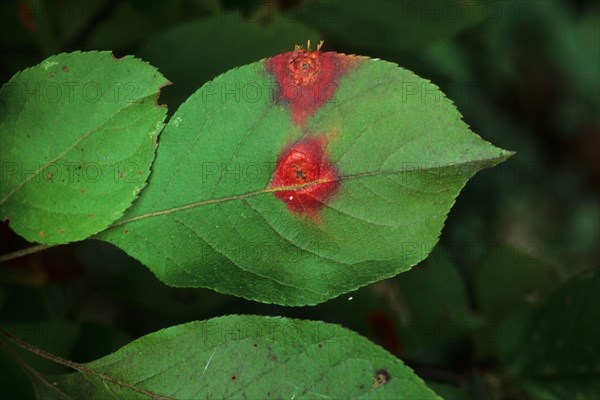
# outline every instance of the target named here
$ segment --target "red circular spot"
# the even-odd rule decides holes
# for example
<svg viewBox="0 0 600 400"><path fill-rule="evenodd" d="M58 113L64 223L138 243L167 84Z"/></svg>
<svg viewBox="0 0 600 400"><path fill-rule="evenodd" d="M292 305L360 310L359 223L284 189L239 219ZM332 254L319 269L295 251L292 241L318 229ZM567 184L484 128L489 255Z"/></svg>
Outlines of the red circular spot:
<svg viewBox="0 0 600 400"><path fill-rule="evenodd" d="M278 159L276 168L269 187L277 198L284 201L290 211L307 215L314 216L331 198L337 191L339 184L339 178L337 170L330 160L324 149L326 142L325 138L306 137L282 152Z"/></svg>

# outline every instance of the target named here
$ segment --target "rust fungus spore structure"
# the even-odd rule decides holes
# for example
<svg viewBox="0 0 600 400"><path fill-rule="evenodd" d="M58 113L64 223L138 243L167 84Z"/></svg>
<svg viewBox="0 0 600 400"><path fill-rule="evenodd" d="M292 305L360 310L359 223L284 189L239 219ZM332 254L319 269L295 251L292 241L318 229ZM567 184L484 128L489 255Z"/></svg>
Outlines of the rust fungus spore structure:
<svg viewBox="0 0 600 400"><path fill-rule="evenodd" d="M269 187L276 197L284 202L290 211L314 218L318 217L319 212L336 192L339 186L339 176L337 170L331 162L326 150L327 141L325 136L319 137L307 136L284 150L278 158L276 168L271 181Z"/></svg>

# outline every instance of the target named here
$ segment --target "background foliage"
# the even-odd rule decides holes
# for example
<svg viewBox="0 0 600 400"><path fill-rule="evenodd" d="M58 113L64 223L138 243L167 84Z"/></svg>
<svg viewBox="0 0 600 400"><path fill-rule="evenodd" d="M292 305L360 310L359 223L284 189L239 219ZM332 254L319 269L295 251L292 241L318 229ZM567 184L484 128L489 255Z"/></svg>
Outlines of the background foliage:
<svg viewBox="0 0 600 400"><path fill-rule="evenodd" d="M450 214L435 252L421 265L408 272L314 307L289 308L256 303L206 290L170 288L161 283L146 269L106 242L84 241L0 265L0 323L35 345L78 362L89 362L116 350L133 339L176 324L230 314L280 315L338 323L371 339L407 363L443 397L463 399L561 399L567 396L594 400L598 395L600 319L594 306L599 287L598 273L588 272L598 266L600 169L598 165L600 98L600 9L595 2L554 0L462 2L446 1L385 1L366 7L364 1L276 2L223 0L154 2L137 0L39 1L10 0L0 3L0 82L7 82L14 73L61 51L112 49L117 57L133 53L154 65L175 85L164 88L160 99L169 105L169 115L202 84L233 67L288 50L307 39L326 39L325 50L367 55L393 61L436 83L453 100L472 129L498 146L518 153L500 167L481 172L466 187ZM0 353L0 387L10 398L33 397L32 387L13 361ZM2 222L0 254L28 246ZM65 369L32 357L24 359L42 373L65 373Z"/></svg>

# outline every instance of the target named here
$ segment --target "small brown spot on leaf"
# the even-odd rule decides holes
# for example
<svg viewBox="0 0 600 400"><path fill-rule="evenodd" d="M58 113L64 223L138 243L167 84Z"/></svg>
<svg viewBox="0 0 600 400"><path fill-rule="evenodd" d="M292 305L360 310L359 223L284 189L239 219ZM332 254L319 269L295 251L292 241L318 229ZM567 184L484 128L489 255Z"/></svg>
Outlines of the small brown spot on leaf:
<svg viewBox="0 0 600 400"><path fill-rule="evenodd" d="M64 234L64 229L62 228L59 229L59 234Z"/></svg>
<svg viewBox="0 0 600 400"><path fill-rule="evenodd" d="M129 233L128 229L126 229L122 232L125 234L128 234Z"/></svg>
<svg viewBox="0 0 600 400"><path fill-rule="evenodd" d="M319 348L323 348L323 344L321 343L319 343L318 346Z"/></svg>
<svg viewBox="0 0 600 400"><path fill-rule="evenodd" d="M142 171L138 171L137 173L138 175L142 175Z"/></svg>
<svg viewBox="0 0 600 400"><path fill-rule="evenodd" d="M49 75L49 77L53 78L54 76L55 78L55 73L54 72L50 72Z"/></svg>
<svg viewBox="0 0 600 400"><path fill-rule="evenodd" d="M62 68L63 72L69 72L69 68L67 66L63 66Z"/></svg>
<svg viewBox="0 0 600 400"><path fill-rule="evenodd" d="M231 381L236 381L237 380L237 376L235 375L234 374L231 378Z"/></svg>
<svg viewBox="0 0 600 400"><path fill-rule="evenodd" d="M375 389L388 383L391 378L387 370L383 369L378 369L380 370L377 370L373 381L372 386Z"/></svg>
<svg viewBox="0 0 600 400"><path fill-rule="evenodd" d="M124 175L123 171L119 171L119 178L121 178L121 180L124 176Z"/></svg>
<svg viewBox="0 0 600 400"><path fill-rule="evenodd" d="M95 216L92 214L88 214L87 217L89 219L91 219Z"/></svg>
<svg viewBox="0 0 600 400"><path fill-rule="evenodd" d="M253 347L256 347L254 348L258 347L257 343L253 343Z"/></svg>
<svg viewBox="0 0 600 400"><path fill-rule="evenodd" d="M52 173L48 173L46 177L48 181L52 181L53 177L53 174Z"/></svg>
<svg viewBox="0 0 600 400"><path fill-rule="evenodd" d="M81 188L79 189L80 193L83 193L81 194L85 193L85 189L84 188Z"/></svg>
<svg viewBox="0 0 600 400"><path fill-rule="evenodd" d="M45 236L45 232L44 231L40 231L39 234L40 237L44 237Z"/></svg>

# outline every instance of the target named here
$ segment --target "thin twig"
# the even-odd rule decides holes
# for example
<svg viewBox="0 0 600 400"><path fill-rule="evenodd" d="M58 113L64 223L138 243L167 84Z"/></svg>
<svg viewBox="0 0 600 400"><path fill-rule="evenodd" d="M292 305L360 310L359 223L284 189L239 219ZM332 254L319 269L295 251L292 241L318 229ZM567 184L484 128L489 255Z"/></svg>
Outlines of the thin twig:
<svg viewBox="0 0 600 400"><path fill-rule="evenodd" d="M35 253L54 247L58 246L60 244L42 244L8 253L0 255L0 263L5 262L31 254Z"/></svg>
<svg viewBox="0 0 600 400"><path fill-rule="evenodd" d="M96 376L104 380L132 390L145 395L152 399L161 400L170 400L171 398L143 389L120 380L116 378L86 367L85 365L68 360L47 352L34 346L15 336L0 327L0 333L16 345L24 349L41 357L52 361L83 373Z"/></svg>
<svg viewBox="0 0 600 400"><path fill-rule="evenodd" d="M71 397L69 396L57 387L44 378L38 371L29 365L18 356L20 355L17 354L7 346L4 343L0 342L0 349L9 355L23 370L27 374L40 381L63 398L71 400Z"/></svg>

